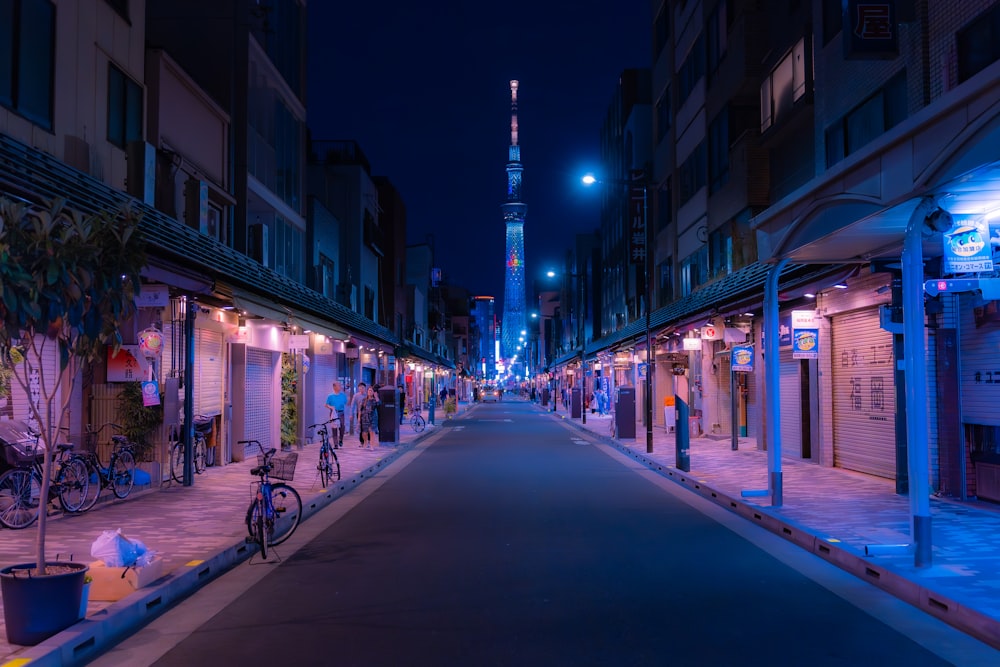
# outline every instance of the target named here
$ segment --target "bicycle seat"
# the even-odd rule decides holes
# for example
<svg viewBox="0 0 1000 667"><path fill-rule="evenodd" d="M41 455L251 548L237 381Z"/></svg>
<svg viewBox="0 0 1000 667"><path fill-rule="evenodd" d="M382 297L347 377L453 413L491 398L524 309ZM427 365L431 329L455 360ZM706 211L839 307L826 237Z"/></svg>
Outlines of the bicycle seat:
<svg viewBox="0 0 1000 667"><path fill-rule="evenodd" d="M128 443L128 438L123 435L111 435L111 439L113 443L119 445Z"/></svg>
<svg viewBox="0 0 1000 667"><path fill-rule="evenodd" d="M253 476L262 476L266 473L269 473L271 469L271 465L261 465L263 466L258 466L251 469L250 474Z"/></svg>
<svg viewBox="0 0 1000 667"><path fill-rule="evenodd" d="M74 445L70 443L60 443L56 445L57 450L61 452L71 451L74 447Z"/></svg>

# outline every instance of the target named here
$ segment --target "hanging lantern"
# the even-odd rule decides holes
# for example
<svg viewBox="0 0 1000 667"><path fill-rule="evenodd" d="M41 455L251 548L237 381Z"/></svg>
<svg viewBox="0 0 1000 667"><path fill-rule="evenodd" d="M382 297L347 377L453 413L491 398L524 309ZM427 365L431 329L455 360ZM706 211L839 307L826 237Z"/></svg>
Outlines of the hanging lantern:
<svg viewBox="0 0 1000 667"><path fill-rule="evenodd" d="M162 354L163 346L163 334L157 329L151 327L142 331L138 334L139 346L140 351L147 359L152 358L157 358Z"/></svg>

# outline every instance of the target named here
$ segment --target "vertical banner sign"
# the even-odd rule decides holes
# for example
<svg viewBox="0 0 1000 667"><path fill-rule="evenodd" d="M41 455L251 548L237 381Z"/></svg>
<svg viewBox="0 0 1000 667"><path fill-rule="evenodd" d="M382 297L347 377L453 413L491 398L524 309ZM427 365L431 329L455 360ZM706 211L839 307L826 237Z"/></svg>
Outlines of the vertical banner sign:
<svg viewBox="0 0 1000 667"><path fill-rule="evenodd" d="M793 359L818 359L819 345L819 317L815 311L797 311L792 311L792 353Z"/></svg>
<svg viewBox="0 0 1000 667"><path fill-rule="evenodd" d="M845 59L891 59L898 56L898 26L896 0L845 0L843 5L844 9L843 28Z"/></svg>
<svg viewBox="0 0 1000 667"><path fill-rule="evenodd" d="M753 345L733 345L731 353L731 370L734 372L754 372L754 352Z"/></svg>
<svg viewBox="0 0 1000 667"><path fill-rule="evenodd" d="M645 218L645 189L641 182L641 172L632 172L632 184L630 188L629 215L629 255L631 264L641 264L645 262L647 250L646 245L646 226L647 222Z"/></svg>
<svg viewBox="0 0 1000 667"><path fill-rule="evenodd" d="M779 316L779 326L778 333L779 349L784 348L790 348L792 345L792 335L791 318L787 313Z"/></svg>
<svg viewBox="0 0 1000 667"><path fill-rule="evenodd" d="M943 234L943 247L942 270L945 274L988 272L993 271L992 248L989 239L989 226L983 219L973 221L965 221L953 224L952 228Z"/></svg>

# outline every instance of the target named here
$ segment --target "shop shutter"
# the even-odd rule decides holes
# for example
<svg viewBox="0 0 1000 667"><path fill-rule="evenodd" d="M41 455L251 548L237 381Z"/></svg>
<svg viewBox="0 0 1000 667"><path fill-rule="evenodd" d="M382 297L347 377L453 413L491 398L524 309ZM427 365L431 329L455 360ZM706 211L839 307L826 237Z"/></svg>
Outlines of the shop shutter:
<svg viewBox="0 0 1000 667"><path fill-rule="evenodd" d="M224 390L224 383L226 375L224 337L221 332L195 328L195 373L194 396L194 414L207 415L217 415L222 413Z"/></svg>
<svg viewBox="0 0 1000 667"><path fill-rule="evenodd" d="M963 297L959 308L960 326L961 407L963 423L1000 426L1000 385L1000 324L992 322L977 327L975 323L972 297Z"/></svg>
<svg viewBox="0 0 1000 667"><path fill-rule="evenodd" d="M43 337L39 336L40 363L35 363L39 373L29 378L29 385L37 407L42 411L40 392L41 384L44 378L45 386L51 388L57 386L57 369L59 368L58 347L53 339L47 339L41 342ZM11 396L4 400L4 404L0 409L0 416L24 421L33 429L40 430L40 426L32 416L30 408L29 395L24 392L17 380L12 377L10 381ZM61 398L57 398L56 405L60 404Z"/></svg>
<svg viewBox="0 0 1000 667"><path fill-rule="evenodd" d="M792 357L792 350L790 348L779 352L780 364L779 384L780 388L780 404L779 419L781 426L782 452L784 456L793 454L797 457L801 456L802 448L802 409L800 367L801 361Z"/></svg>
<svg viewBox="0 0 1000 667"><path fill-rule="evenodd" d="M258 440L263 448L277 446L277 443L271 443L271 417L273 402L272 393L274 365L271 351L248 347L246 353L246 362L245 413L244 438L248 440ZM248 452L250 456L256 452Z"/></svg>
<svg viewBox="0 0 1000 667"><path fill-rule="evenodd" d="M892 335L879 327L878 309L868 309L835 316L832 323L833 423L834 465L840 467L891 479L895 479L895 393L893 368Z"/></svg>

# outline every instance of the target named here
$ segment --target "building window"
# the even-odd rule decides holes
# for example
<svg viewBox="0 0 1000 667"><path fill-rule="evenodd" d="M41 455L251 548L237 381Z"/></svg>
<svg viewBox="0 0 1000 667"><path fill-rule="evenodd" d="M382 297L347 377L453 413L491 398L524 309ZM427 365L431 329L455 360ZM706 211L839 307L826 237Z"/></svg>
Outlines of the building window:
<svg viewBox="0 0 1000 667"><path fill-rule="evenodd" d="M763 81L760 88L761 128L762 132L789 115L798 101L804 97L809 88L809 73L806 64L806 45L804 37L798 41Z"/></svg>
<svg viewBox="0 0 1000 667"><path fill-rule="evenodd" d="M679 105L683 104L694 89L695 85L701 80L705 73L704 36L700 34L678 71L677 78L679 89Z"/></svg>
<svg viewBox="0 0 1000 667"><path fill-rule="evenodd" d="M364 286L364 296L363 315L368 319L372 321L376 321L375 316L375 290L369 286Z"/></svg>
<svg viewBox="0 0 1000 667"><path fill-rule="evenodd" d="M732 255L732 237L729 233L728 224L710 233L708 239L709 280L726 275L733 270Z"/></svg>
<svg viewBox="0 0 1000 667"><path fill-rule="evenodd" d="M830 167L862 147L899 123L907 117L906 80L905 71L895 76L881 89L827 128L825 135L826 165Z"/></svg>
<svg viewBox="0 0 1000 667"><path fill-rule="evenodd" d="M665 261L660 263L657 268L657 298L656 307L662 307L667 305L673 301L673 265L672 258L667 258Z"/></svg>
<svg viewBox="0 0 1000 667"><path fill-rule="evenodd" d="M143 94L141 86L135 82L114 65L109 63L108 88L108 113L107 134L109 142L124 149L129 142L142 140Z"/></svg>
<svg viewBox="0 0 1000 667"><path fill-rule="evenodd" d="M708 148L709 192L713 193L719 190L728 182L729 170L729 108L724 108L711 122L708 129Z"/></svg>
<svg viewBox="0 0 1000 667"><path fill-rule="evenodd" d="M670 89L668 86L663 94L658 100L656 104L656 132L657 142L662 141L670 130L672 125L672 111L670 95Z"/></svg>
<svg viewBox="0 0 1000 667"><path fill-rule="evenodd" d="M672 199L672 186L671 177L667 177L662 187L658 188L655 195L656 199L656 204L655 208L656 216L656 222L655 231L659 232L665 229L669 224L673 222Z"/></svg>
<svg viewBox="0 0 1000 667"><path fill-rule="evenodd" d="M706 31L707 47L706 51L707 61L707 74L711 78L718 69L727 52L730 9L729 5L732 0L723 0L711 11L706 24Z"/></svg>
<svg viewBox="0 0 1000 667"><path fill-rule="evenodd" d="M691 294L700 286L707 282L707 266L708 250L707 246L703 246L698 250L686 258L682 261L681 272L681 297L687 296Z"/></svg>
<svg viewBox="0 0 1000 667"><path fill-rule="evenodd" d="M318 291L325 296L334 300L336 293L336 282L335 261L321 252L319 256L318 268L319 272Z"/></svg>
<svg viewBox="0 0 1000 667"><path fill-rule="evenodd" d="M2 0L0 4L0 104L46 129L52 130L53 83L54 77L55 8L52 2L45 0Z"/></svg>
<svg viewBox="0 0 1000 667"><path fill-rule="evenodd" d="M694 196L700 189L706 185L706 142L702 141L684 161L679 168L679 198L678 205L682 206Z"/></svg>
<svg viewBox="0 0 1000 667"><path fill-rule="evenodd" d="M959 82L963 82L1000 58L1000 6L999 4L973 21L957 33L958 73Z"/></svg>

